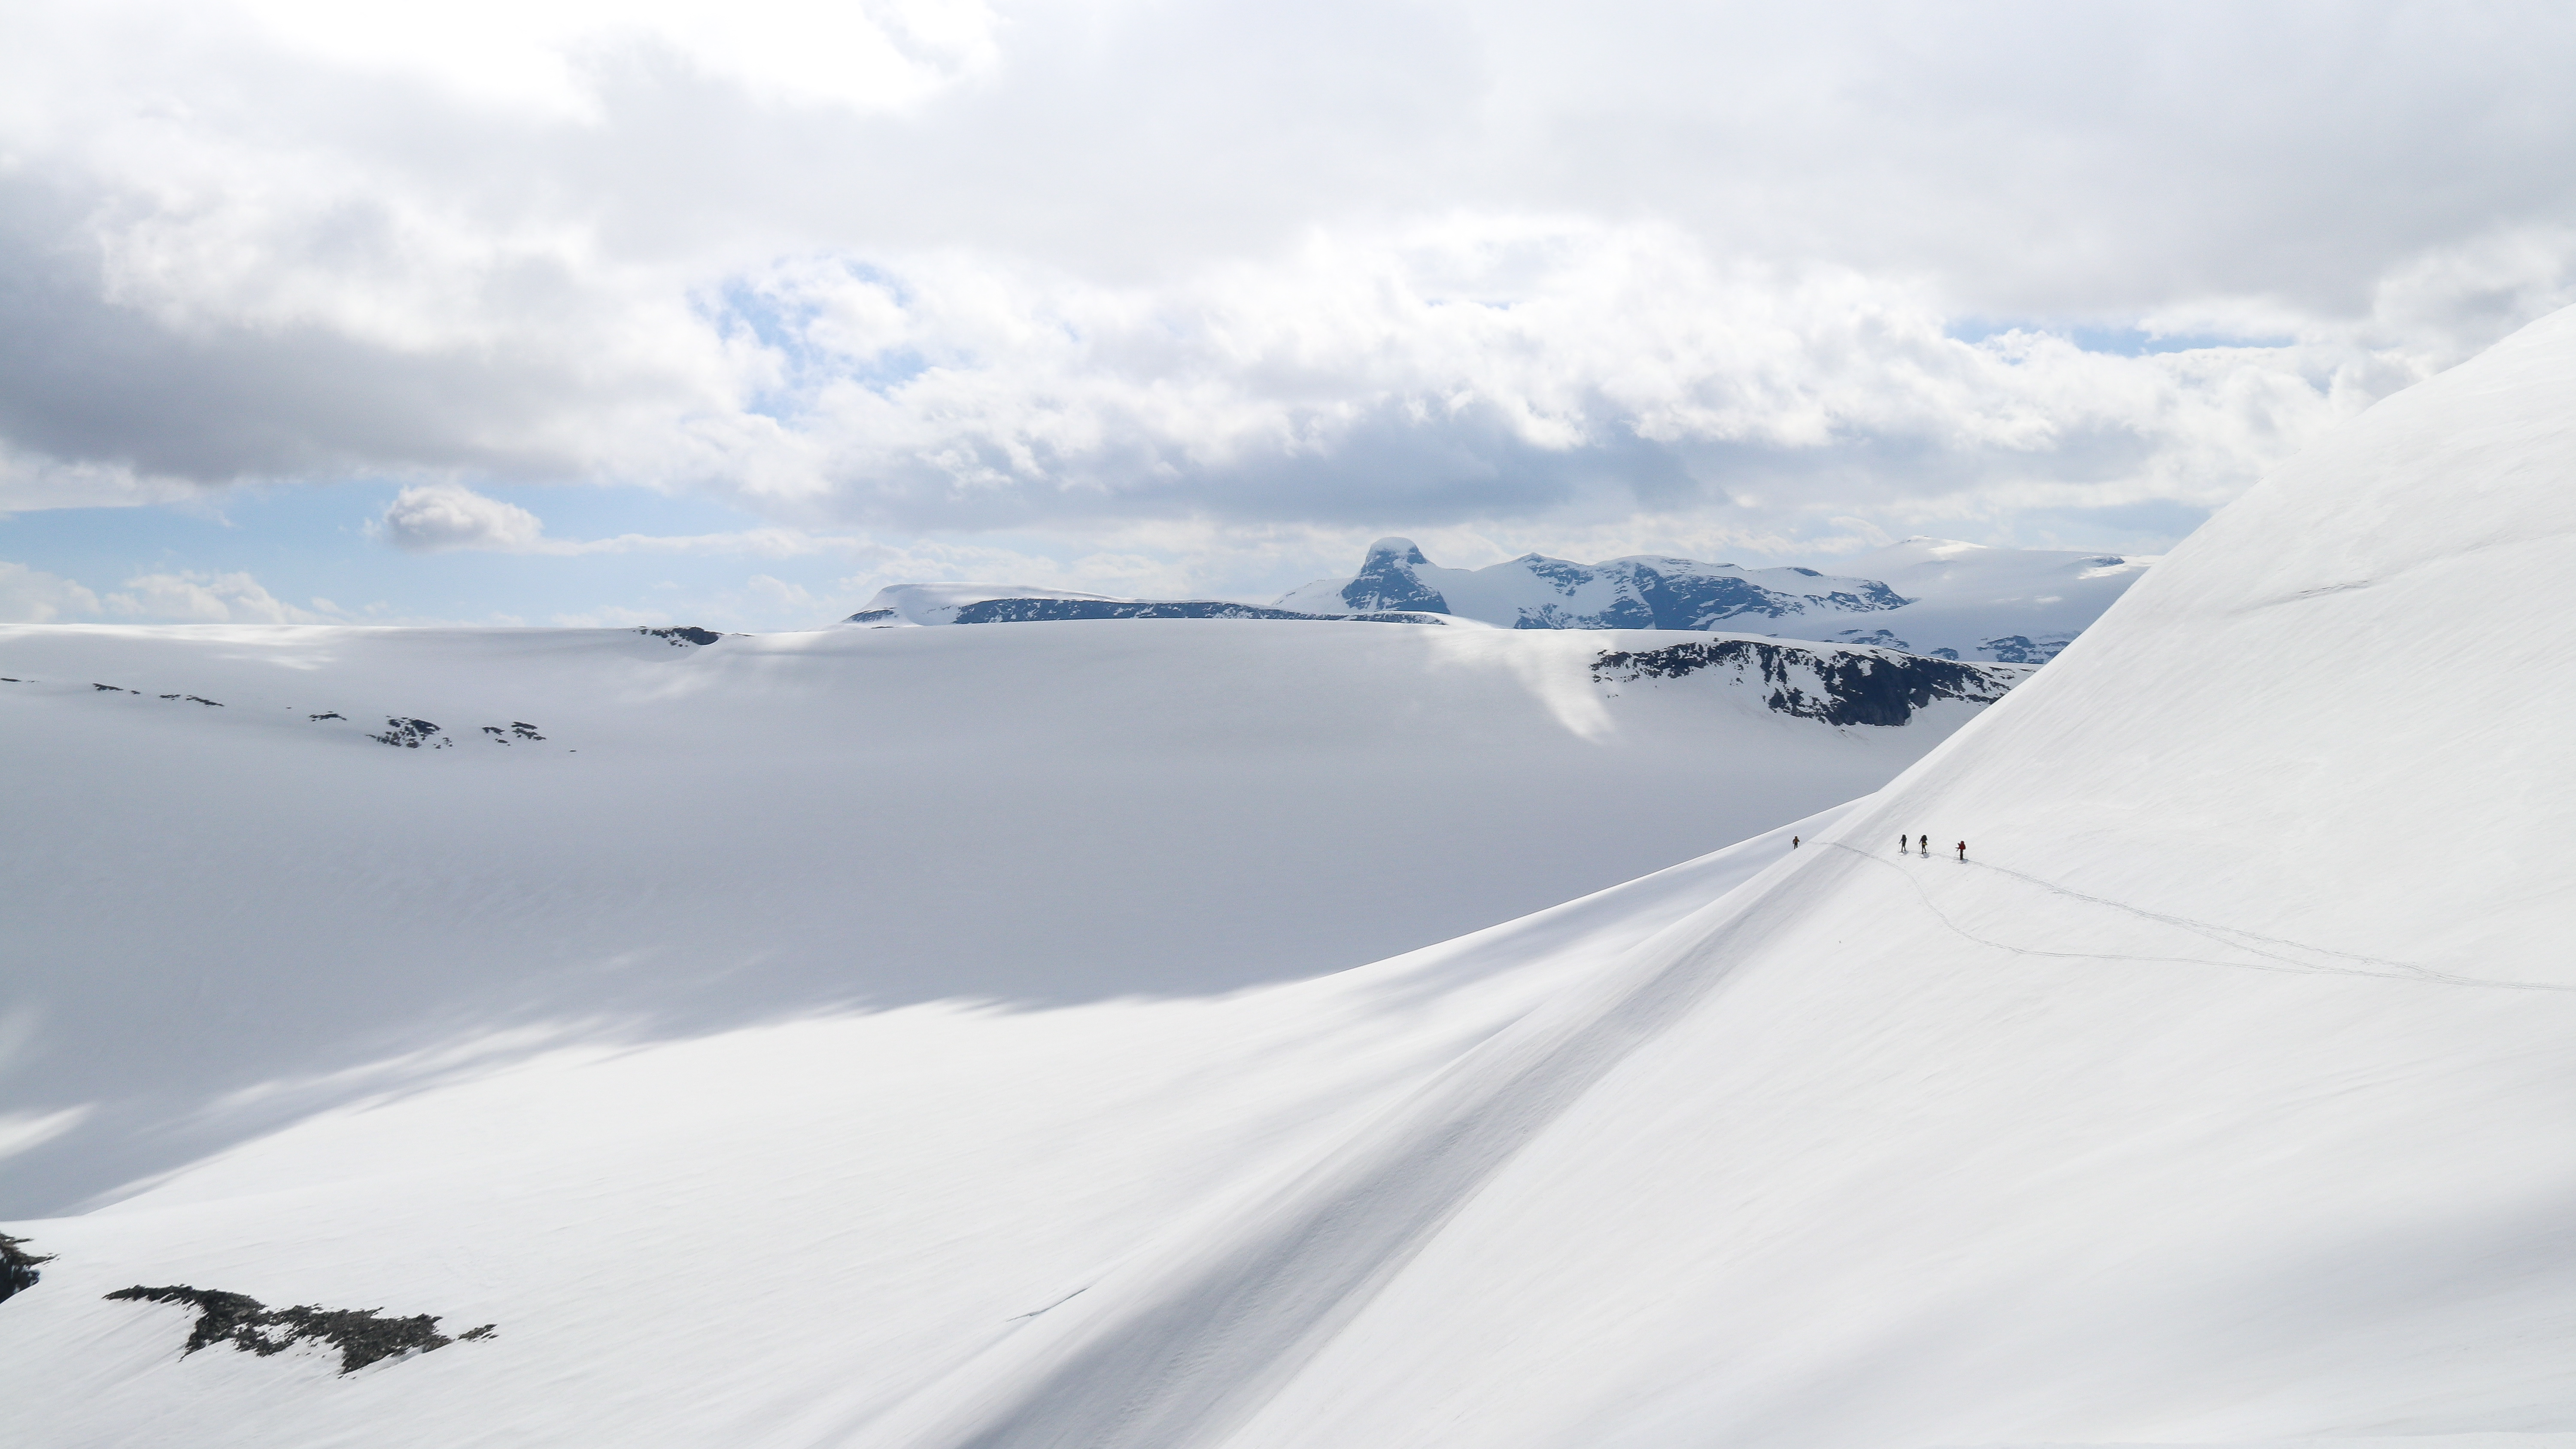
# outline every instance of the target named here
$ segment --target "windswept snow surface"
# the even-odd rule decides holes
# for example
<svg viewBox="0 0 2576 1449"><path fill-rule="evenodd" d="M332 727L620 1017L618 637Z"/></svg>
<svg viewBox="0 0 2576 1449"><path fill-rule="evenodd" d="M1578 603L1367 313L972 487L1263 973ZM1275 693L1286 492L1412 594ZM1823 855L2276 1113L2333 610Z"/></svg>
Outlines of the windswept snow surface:
<svg viewBox="0 0 2576 1449"><path fill-rule="evenodd" d="M664 1444L959 1449L1415 1449L1819 1449L2332 1442L2560 1446L2576 1434L2576 968L2564 946L2576 857L2559 839L2575 788L2562 739L2576 691L2531 619L2576 567L2576 312L2378 406L2213 520L2050 667L1849 813L1528 919L1356 972L1225 996L998 1013L941 1005L760 1027L618 1054L578 1050L291 1128L87 1215L10 1226L60 1258L0 1311L0 1398L34 1444ZM323 1356L177 1355L182 1314L98 1295L161 1282L501 1325L497 1336L335 1377ZM1899 831L1971 850L1899 855Z"/></svg>
<svg viewBox="0 0 2576 1449"><path fill-rule="evenodd" d="M1839 728L1766 709L1767 682L1737 675L1603 685L1591 673L1602 649L1672 642L1672 635L1550 637L1397 625L1135 621L743 636L578 630L28 628L0 631L1 879L9 883L0 1024L0 1213L53 1211L336 1101L474 1072L552 1043L684 1036L842 1007L953 999L1059 1004L1135 994L1205 994L1347 968L1589 893L1874 789L1975 713L1973 701L1938 700L1901 728Z"/></svg>
<svg viewBox="0 0 2576 1449"><path fill-rule="evenodd" d="M1421 1082L1517 1017L1766 866L1821 817L1549 911L1352 972L1225 995L1010 1012L944 1003L759 1027L641 1050L569 1049L442 1089L309 1120L112 1208L16 1227L55 1258L35 1287L0 1305L0 1380L14 1445L723 1445L846 1444L893 1405L1081 1299L1155 1237L1207 1232L1262 1202ZM336 1377L337 1360L316 1351L260 1360L218 1346L182 1360L183 1311L103 1299L111 1290L176 1281L264 1299L442 1314L448 1330L494 1321L498 1336Z"/></svg>

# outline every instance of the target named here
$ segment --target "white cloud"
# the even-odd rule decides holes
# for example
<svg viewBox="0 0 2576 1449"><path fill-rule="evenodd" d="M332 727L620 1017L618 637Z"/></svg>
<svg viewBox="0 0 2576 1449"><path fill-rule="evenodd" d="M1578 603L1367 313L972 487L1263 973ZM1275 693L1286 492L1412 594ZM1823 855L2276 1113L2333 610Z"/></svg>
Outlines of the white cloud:
<svg viewBox="0 0 2576 1449"><path fill-rule="evenodd" d="M778 527L689 535L622 534L591 541L548 537L542 520L531 511L453 483L404 487L369 526L372 534L410 552L480 551L568 556L610 554L707 554L733 556L795 557L871 548L866 539Z"/></svg>
<svg viewBox="0 0 2576 1449"><path fill-rule="evenodd" d="M121 589L103 594L75 581L12 562L0 561L0 622L37 624L99 619L145 622L208 623L323 623L340 621L344 613L326 600L313 599L314 609L301 608L278 599L251 574L185 571L146 573L126 579Z"/></svg>
<svg viewBox="0 0 2576 1449"><path fill-rule="evenodd" d="M384 538L407 551L432 552L455 550L530 551L544 546L542 521L530 511L456 485L426 485L403 488L385 510L378 523Z"/></svg>
<svg viewBox="0 0 2576 1449"><path fill-rule="evenodd" d="M0 1159L24 1153L74 1128L91 1113L92 1107L85 1105L48 1112L22 1112L0 1113Z"/></svg>
<svg viewBox="0 0 2576 1449"><path fill-rule="evenodd" d="M194 623L308 624L338 622L333 616L279 601L249 573L185 572L144 574L126 580L122 591L108 594L103 601L106 613L140 621Z"/></svg>
<svg viewBox="0 0 2576 1449"><path fill-rule="evenodd" d="M286 45L336 65L417 75L466 96L595 122L602 112L599 71L623 52L641 50L785 103L900 111L993 64L997 16L976 0L898 0L894 3L815 4L808 0L731 0L723 9L653 0L459 0L437 7L302 0L246 0L245 8Z"/></svg>
<svg viewBox="0 0 2576 1449"><path fill-rule="evenodd" d="M125 506L183 501L202 495L202 487L184 478L142 475L129 465L110 461L64 461L11 445L8 439L0 436L0 513L71 507Z"/></svg>
<svg viewBox="0 0 2576 1449"><path fill-rule="evenodd" d="M119 0L28 15L0 62L0 263L25 283L0 299L0 508L135 502L235 480L386 476L633 484L718 494L777 525L719 535L552 540L529 511L450 482L405 489L380 525L402 547L539 553L866 553L867 538L1047 531L1069 543L1030 556L1159 576L1206 552L1128 557L1147 525L1286 531L1336 539L1387 527L1561 542L1647 527L1794 551L1949 519L2004 533L2072 512L2215 504L2331 422L2576 295L2576 17L2543 7L2444 15L2392 2L2310 11L2109 5L2048 9L1523 3L1264 6L908 0L838 6L472 0L442 8L247 0L240 9ZM2119 355L2192 336L2262 345Z"/></svg>
<svg viewBox="0 0 2576 1449"><path fill-rule="evenodd" d="M69 617L83 617L98 614L101 604L97 594L75 582L13 562L0 561L0 622L45 624Z"/></svg>

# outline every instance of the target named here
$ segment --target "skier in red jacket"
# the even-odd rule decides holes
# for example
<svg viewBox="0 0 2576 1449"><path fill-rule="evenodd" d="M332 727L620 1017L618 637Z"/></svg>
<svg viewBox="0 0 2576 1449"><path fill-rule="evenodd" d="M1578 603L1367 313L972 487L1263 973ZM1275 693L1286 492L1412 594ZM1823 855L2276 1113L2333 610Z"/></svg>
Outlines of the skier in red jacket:
<svg viewBox="0 0 2576 1449"><path fill-rule="evenodd" d="M1966 845L1965 840L1960 840L1957 845L1958 859L1963 863L1965 858Z"/></svg>

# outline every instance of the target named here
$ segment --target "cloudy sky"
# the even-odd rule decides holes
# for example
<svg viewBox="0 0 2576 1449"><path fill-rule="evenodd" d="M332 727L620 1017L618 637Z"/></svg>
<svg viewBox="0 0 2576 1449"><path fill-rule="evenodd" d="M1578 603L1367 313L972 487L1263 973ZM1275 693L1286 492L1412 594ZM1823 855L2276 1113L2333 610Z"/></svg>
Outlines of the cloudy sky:
<svg viewBox="0 0 2576 1449"><path fill-rule="evenodd" d="M454 0L438 6L335 0L0 2L0 620L821 623L892 581L988 578L1115 593L1261 598L1351 566L1370 537L1406 532L1442 563L1638 552L1819 565L1903 535L2154 553L2323 428L2576 297L2576 9L2502 4L1949 5L1080 0Z"/></svg>

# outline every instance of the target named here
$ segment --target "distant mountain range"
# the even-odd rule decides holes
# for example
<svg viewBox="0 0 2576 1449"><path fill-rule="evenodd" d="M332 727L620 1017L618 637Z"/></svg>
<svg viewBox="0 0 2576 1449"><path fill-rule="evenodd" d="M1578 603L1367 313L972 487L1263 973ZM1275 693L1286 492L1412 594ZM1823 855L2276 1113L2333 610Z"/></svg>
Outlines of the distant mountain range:
<svg viewBox="0 0 2576 1449"><path fill-rule="evenodd" d="M1149 600L1038 589L1027 586L964 584L906 584L882 588L866 609L841 622L882 627L913 625L1003 623L1144 618L1315 620L1319 619L1436 624L1455 622L1435 613L1406 611L1314 612L1219 600Z"/></svg>
<svg viewBox="0 0 2576 1449"><path fill-rule="evenodd" d="M1358 574L1348 579L1316 581L1280 599L1280 607L1321 612L1337 605L1356 611L1403 609L1458 615L1513 628L1648 628L1706 631L1736 621L1880 612L1909 602L1883 583L1863 578L1833 577L1805 568L1750 569L1662 556L1634 556L1588 566L1533 553L1477 571L1432 565L1409 539L1387 537L1371 545Z"/></svg>
<svg viewBox="0 0 2576 1449"><path fill-rule="evenodd" d="M848 623L880 626L1134 618L1217 618L1465 624L1518 629L1647 629L1731 632L1872 646L1951 659L2036 664L2052 658L2111 604L2153 561L2105 554L2007 549L1917 537L1857 558L1841 575L1797 567L1752 569L1659 555L1632 556L1586 565L1534 553L1477 570L1433 564L1410 539L1390 536L1371 545L1354 576L1313 581L1266 606L1235 601L1131 599L1010 585L914 584L887 587Z"/></svg>

